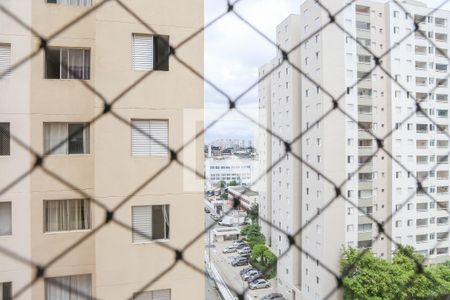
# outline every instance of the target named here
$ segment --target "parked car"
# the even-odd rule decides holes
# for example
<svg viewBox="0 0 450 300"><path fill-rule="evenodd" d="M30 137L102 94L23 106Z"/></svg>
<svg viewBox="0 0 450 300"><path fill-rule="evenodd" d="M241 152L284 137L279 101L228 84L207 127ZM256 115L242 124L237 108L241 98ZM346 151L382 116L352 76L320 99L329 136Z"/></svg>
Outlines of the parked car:
<svg viewBox="0 0 450 300"><path fill-rule="evenodd" d="M253 282L258 279L264 279L264 274L260 272L259 272L255 274L246 278L245 281L250 282L248 283Z"/></svg>
<svg viewBox="0 0 450 300"><path fill-rule="evenodd" d="M210 214L210 217L215 221L219 220L220 218L220 217L214 214Z"/></svg>
<svg viewBox="0 0 450 300"><path fill-rule="evenodd" d="M241 277L248 272L252 270L258 270L253 267L247 267L245 268L240 271L240 275Z"/></svg>
<svg viewBox="0 0 450 300"><path fill-rule="evenodd" d="M244 244L239 244L237 247L238 250L246 247L248 247L250 246L246 243L242 243Z"/></svg>
<svg viewBox="0 0 450 300"><path fill-rule="evenodd" d="M259 278L261 279L257 279L249 283L249 288L253 290L254 289L256 289L267 288L271 286L269 281L268 281L265 279Z"/></svg>
<svg viewBox="0 0 450 300"><path fill-rule="evenodd" d="M233 253L237 251L237 250L236 246L229 246L225 248L224 248L222 252L225 254L229 253Z"/></svg>
<svg viewBox="0 0 450 300"><path fill-rule="evenodd" d="M260 273L261 273L261 272L255 269L251 270L247 272L241 276L244 281L245 279L245 281L249 278Z"/></svg>
<svg viewBox="0 0 450 300"><path fill-rule="evenodd" d="M278 293L271 293L269 294L265 295L259 300L286 300L282 294Z"/></svg>
<svg viewBox="0 0 450 300"><path fill-rule="evenodd" d="M242 249L241 247L238 251L239 254L250 254L251 252L251 248L249 247L243 247Z"/></svg>
<svg viewBox="0 0 450 300"><path fill-rule="evenodd" d="M240 266L248 265L248 259L245 257L238 257L234 259L231 263L231 264L233 267Z"/></svg>
<svg viewBox="0 0 450 300"><path fill-rule="evenodd" d="M232 245L237 246L241 244L246 244L246 242L242 240L234 240Z"/></svg>

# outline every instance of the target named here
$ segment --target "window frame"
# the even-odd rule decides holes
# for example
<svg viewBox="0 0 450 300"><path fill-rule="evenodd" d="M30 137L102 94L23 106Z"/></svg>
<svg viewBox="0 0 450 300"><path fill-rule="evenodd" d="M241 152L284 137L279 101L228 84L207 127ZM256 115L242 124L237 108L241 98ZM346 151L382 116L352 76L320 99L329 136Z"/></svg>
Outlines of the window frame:
<svg viewBox="0 0 450 300"><path fill-rule="evenodd" d="M131 70L134 72L142 72L165 71L170 71L170 35L143 33L133 32L131 35ZM136 69L134 60L135 54L135 36L143 36L152 38L152 67L148 69ZM167 54L167 60L162 59L161 57L165 57Z"/></svg>
<svg viewBox="0 0 450 300"><path fill-rule="evenodd" d="M89 200L91 199L70 198L72 199L44 199L42 203L43 213L43 233L46 234L71 233L76 232L84 232L92 230L92 201ZM88 221L87 228L83 229L75 229L61 230L49 231L47 227L47 214L46 203L53 201L72 201L75 200L84 200L86 204L87 203L88 210L87 223ZM70 228L71 222L70 215L69 213L68 219L68 225ZM69 212L70 212L70 206L69 208Z"/></svg>
<svg viewBox="0 0 450 300"><path fill-rule="evenodd" d="M0 205L9 204L9 219L10 217L9 224L9 232L8 232L5 234L0 234L0 238L5 237L11 237L13 234L13 205L12 201L2 201L1 200Z"/></svg>
<svg viewBox="0 0 450 300"><path fill-rule="evenodd" d="M60 80L64 81L69 80L79 80L90 81L92 76L92 49L89 47L81 47L83 46L78 47L56 46L50 46L44 50L44 80ZM69 61L70 54L70 50L83 50L83 74L82 78L62 78L62 73L63 69L62 60L63 50L67 50L68 57L67 61ZM51 50L59 50L59 78L49 78L48 71L48 52ZM87 50L89 54L88 79L85 77L86 65L86 59L85 54ZM70 73L69 69L66 69L67 75L69 77L71 73Z"/></svg>
<svg viewBox="0 0 450 300"><path fill-rule="evenodd" d="M169 118L163 119L165 118L154 118L150 119L142 118L134 118L130 119L130 153L131 157L135 158L140 157L147 158L151 157L155 158L160 157L166 157L170 155L170 126L171 122ZM150 132L151 130L151 123L154 122L166 122L167 124L167 146L166 153L164 154L160 154L152 153L151 149L151 145L148 152L148 154L133 154L133 130L135 130L136 126L133 126L133 122L144 122L142 121L148 122L150 127ZM139 134L143 134L143 133L138 130ZM151 143L153 140L149 138Z"/></svg>
<svg viewBox="0 0 450 300"><path fill-rule="evenodd" d="M62 156L91 155L91 124L88 122L79 121L81 122L67 122L51 121L49 122L43 122L43 154L46 156ZM56 149L57 150L65 145L66 149L67 148L65 153L47 153L52 149L46 149L46 132L45 128L46 124L66 124L66 132L65 143ZM70 143L69 138L70 134L69 133L69 126L74 124L83 126L82 135L83 133L83 145L86 150L84 153L69 153L69 144Z"/></svg>
<svg viewBox="0 0 450 300"><path fill-rule="evenodd" d="M148 205L132 205L131 208L131 241L132 245L146 244L151 243L165 242L169 242L171 238L171 214L170 212L171 208L171 204L152 204ZM150 240L147 236L142 236L137 240L135 240L134 219L134 208L141 208L143 207L150 207L152 212L151 218L152 230L152 237ZM168 220L168 224L164 224L161 226L166 226L165 231L164 238L153 238L154 229L153 222L154 212L153 207L155 206L167 207ZM140 236L139 232L136 233Z"/></svg>
<svg viewBox="0 0 450 300"><path fill-rule="evenodd" d="M0 157L11 156L11 123L9 122L0 122L0 126L2 126L6 125L6 129L0 130L0 140L1 146L3 143L3 139L7 140L7 151L4 152L4 153L0 151ZM0 149L1 151L1 147Z"/></svg>

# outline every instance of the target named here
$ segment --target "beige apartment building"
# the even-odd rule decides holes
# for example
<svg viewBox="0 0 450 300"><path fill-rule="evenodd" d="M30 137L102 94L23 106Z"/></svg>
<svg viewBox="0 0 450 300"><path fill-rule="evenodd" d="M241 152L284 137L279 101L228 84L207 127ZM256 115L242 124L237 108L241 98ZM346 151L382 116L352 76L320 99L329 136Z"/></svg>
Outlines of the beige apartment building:
<svg viewBox="0 0 450 300"><path fill-rule="evenodd" d="M174 263L175 255L171 248L180 250L203 230L202 179L188 175L181 165L173 163L163 173L156 173L171 161L168 148L177 149L202 127L202 113L189 114L203 109L203 82L173 57L165 60L169 52L167 41L176 46L203 26L203 0L169 1L127 0L121 1L155 30L149 30L115 1L85 0L0 0L0 4L44 37L49 36L77 17L100 5L80 21L60 32L49 43L48 51L41 51L10 73L5 72L39 47L40 40L14 20L0 13L0 164L0 299L6 300L20 292L18 299L84 299L83 295L102 299L204 299L204 275L180 262L167 273L162 273ZM177 50L177 57L203 74L203 35L199 34ZM203 141L200 137L186 151L180 152L179 159L190 163L201 174ZM49 172L36 169L2 193L4 189L33 166L35 158L6 133L9 133L40 154L45 154L44 166ZM203 270L203 239L200 239L184 251L184 259ZM5 255L5 250L45 267L52 262L42 278L29 288L24 288L35 277L35 270L27 263ZM109 103L119 95L121 99L112 106L117 118L108 113L90 125L90 121L104 112L103 96ZM113 217L125 226L110 222L95 232L105 221L106 210L118 208ZM123 91L152 70L151 74L132 89L121 95ZM130 198L130 193L140 187L139 191ZM92 93L86 85L96 90L98 94ZM144 184L150 178L156 175L155 179ZM96 205L93 198L104 206ZM57 174L59 181L51 173Z"/></svg>
<svg viewBox="0 0 450 300"><path fill-rule="evenodd" d="M277 289L289 299L342 299L342 292L336 289L336 278L341 272L339 263L343 247L368 248L378 257L390 259L398 244L411 246L431 264L448 261L450 254L448 199L450 169L448 159L449 98L448 71L449 29L450 12L444 9L434 9L422 1L404 0L399 2L362 0L325 0L320 2L333 14L348 5L335 19L346 32L329 23L329 14L315 0L306 0L301 5L299 14L290 16L277 27L277 43L288 50L293 48L289 43L300 39L299 54L289 60L303 71L299 81L284 64L267 76L280 62L281 55L259 69L260 122L287 141L292 140L292 131L303 132L299 146L293 150L305 161L299 168L296 160L286 159L277 164L261 183L260 215L291 235L301 229L300 245L303 251L297 265L289 263L289 255L295 256L297 251L292 249L278 262ZM279 160L285 152L282 142L275 136L260 132L261 165L266 168ZM263 230L273 250L288 249L288 241L272 226L264 226ZM335 110L329 113L333 106L332 97L339 100L339 106L346 114ZM380 58L379 63L391 76L377 68L372 53ZM340 191L347 201L336 197L335 185L342 185ZM383 139L383 147L387 152L379 151L375 136ZM414 110L418 101L428 116ZM380 234L375 220L380 223L384 222L384 234ZM423 189L417 189L417 181L421 182ZM291 219L301 223L288 224ZM289 131L285 122L294 127ZM419 29L414 32L415 22Z"/></svg>

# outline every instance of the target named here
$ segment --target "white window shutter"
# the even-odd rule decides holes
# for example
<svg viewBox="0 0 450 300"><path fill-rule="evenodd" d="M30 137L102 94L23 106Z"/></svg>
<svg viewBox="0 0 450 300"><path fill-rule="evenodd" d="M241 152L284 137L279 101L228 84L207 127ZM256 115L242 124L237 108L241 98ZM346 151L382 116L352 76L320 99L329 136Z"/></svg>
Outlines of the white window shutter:
<svg viewBox="0 0 450 300"><path fill-rule="evenodd" d="M152 206L133 206L132 209L132 216L133 242L143 242L151 240L152 234Z"/></svg>
<svg viewBox="0 0 450 300"><path fill-rule="evenodd" d="M150 122L147 120L136 120L132 122L132 155L150 155Z"/></svg>
<svg viewBox="0 0 450 300"><path fill-rule="evenodd" d="M133 297L134 300L170 300L171 298L171 290L169 289L165 289L163 290L147 291L141 292Z"/></svg>
<svg viewBox="0 0 450 300"><path fill-rule="evenodd" d="M138 35L134 34L133 37L133 66L134 70L153 70L153 62L154 54L153 56L154 41L153 36L149 35Z"/></svg>
<svg viewBox="0 0 450 300"><path fill-rule="evenodd" d="M165 289L163 290L157 290L153 291L153 299L151 300L170 300L171 298L171 290L169 289Z"/></svg>
<svg viewBox="0 0 450 300"><path fill-rule="evenodd" d="M150 142L150 151L151 155L168 155L168 121L162 120L152 120L150 123L150 134L152 138Z"/></svg>
<svg viewBox="0 0 450 300"><path fill-rule="evenodd" d="M11 67L11 46L9 45L4 45L0 44L0 78L7 77L11 74L11 73L6 71Z"/></svg>
<svg viewBox="0 0 450 300"><path fill-rule="evenodd" d="M153 295L152 291L146 291L136 294L133 298L133 300L153 300Z"/></svg>

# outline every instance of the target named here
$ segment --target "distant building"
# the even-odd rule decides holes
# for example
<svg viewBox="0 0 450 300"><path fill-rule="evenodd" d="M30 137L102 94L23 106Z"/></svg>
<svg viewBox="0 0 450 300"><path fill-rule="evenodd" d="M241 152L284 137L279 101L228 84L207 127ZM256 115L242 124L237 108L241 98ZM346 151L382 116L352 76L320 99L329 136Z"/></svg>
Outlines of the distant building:
<svg viewBox="0 0 450 300"><path fill-rule="evenodd" d="M217 183L224 180L228 185L231 181L235 181L241 185L249 185L253 182L253 178L255 173L256 161L251 159L243 158L238 158L234 156L228 156L230 157L212 158L205 158L205 176L206 180L213 183Z"/></svg>
<svg viewBox="0 0 450 300"><path fill-rule="evenodd" d="M253 204L257 204L258 202L258 198L259 194L251 189L244 186L234 186L228 188L228 201L231 208L234 204L234 200L239 200L241 209L248 210L252 207Z"/></svg>

